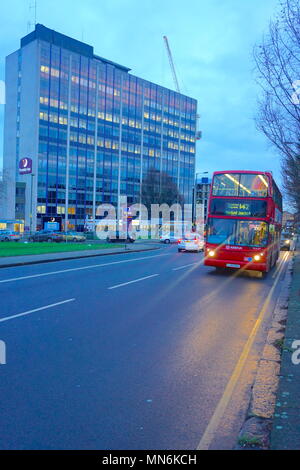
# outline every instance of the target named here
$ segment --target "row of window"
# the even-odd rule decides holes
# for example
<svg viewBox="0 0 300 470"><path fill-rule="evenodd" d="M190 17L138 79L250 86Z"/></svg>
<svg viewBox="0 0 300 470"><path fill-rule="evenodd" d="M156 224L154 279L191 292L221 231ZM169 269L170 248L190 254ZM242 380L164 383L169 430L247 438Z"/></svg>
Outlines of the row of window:
<svg viewBox="0 0 300 470"><path fill-rule="evenodd" d="M161 114L150 113L146 111L144 113L144 119L159 122L163 121L164 124L173 127L189 130L193 132L196 130L195 125L183 122L179 123L179 121L170 119L164 115L163 120ZM66 102L57 99L40 96L40 104L47 106L50 104L50 107L55 108L59 108L63 110L67 110L68 106ZM108 112L105 113L100 111L98 113L98 119L104 120L111 122L120 123L119 114L119 110L115 110L117 114L113 114ZM75 105L71 105L71 112L78 114L78 106L80 109L80 114L87 115L90 117L95 117L96 113L94 109L89 108L87 113L85 105L80 108L79 103ZM130 127L134 127L138 129L142 129L142 122L137 119L128 118L127 116L122 116L122 124ZM40 119L49 120L52 122L58 122L58 117L53 113L48 113L44 111L40 113ZM195 143L195 137L183 134L183 138Z"/></svg>
<svg viewBox="0 0 300 470"><path fill-rule="evenodd" d="M81 133L75 132L70 132L70 142L93 146L95 145L95 140L93 136ZM120 141L106 138L97 138L97 147L115 150L119 150L119 142ZM122 151L131 153L140 154L141 152L141 147L140 145L122 142L121 147ZM145 155L161 157L160 145L159 143L159 148L150 148L146 145L143 146L143 154ZM180 149L182 152L194 154L195 150L194 146L190 146L185 144L181 144ZM176 142L168 141L167 148L179 151L179 144ZM55 139L58 138L58 130L49 128L49 136ZM48 128L40 128L40 136L48 137ZM59 136L60 140L67 140L67 135L65 131L59 131Z"/></svg>
<svg viewBox="0 0 300 470"><path fill-rule="evenodd" d="M175 107L164 106L157 101L144 98L144 105L150 108L161 110L163 110L172 114L179 117L185 118L186 114L185 112L181 111ZM57 78L68 80L68 74L61 69L57 69L46 65L40 65L41 74L42 78L48 79L49 75L52 77ZM83 77L79 77L78 75L72 75L71 78L72 83L88 88L96 90L96 82ZM106 82L106 84L99 83L98 85L99 91L103 93L103 94L120 97L120 89L110 86ZM190 119L194 119L196 117L190 114ZM124 96L129 95L124 90ZM137 93L132 93L135 95Z"/></svg>

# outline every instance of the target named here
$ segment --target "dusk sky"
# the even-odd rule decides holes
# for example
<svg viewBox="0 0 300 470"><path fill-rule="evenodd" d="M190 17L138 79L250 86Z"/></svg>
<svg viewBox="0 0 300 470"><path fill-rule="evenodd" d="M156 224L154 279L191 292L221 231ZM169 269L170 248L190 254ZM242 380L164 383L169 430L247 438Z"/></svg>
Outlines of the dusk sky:
<svg viewBox="0 0 300 470"><path fill-rule="evenodd" d="M203 138L197 145L197 172L234 169L271 170L280 184L280 170L279 157L266 140L256 129L253 119L256 109L256 101L259 88L254 79L252 52L254 44L260 41L267 29L269 21L278 9L278 0L223 0L189 0L185 2L172 0L37 0L37 22L94 46L96 54L131 68L133 74L169 88L175 89L162 35L168 36L182 93L197 99ZM0 81L5 79L5 56L19 48L20 39L34 28L28 29L28 22L34 23L34 11L28 7L35 2L27 0L1 0ZM0 163L2 161L4 105L0 105Z"/></svg>

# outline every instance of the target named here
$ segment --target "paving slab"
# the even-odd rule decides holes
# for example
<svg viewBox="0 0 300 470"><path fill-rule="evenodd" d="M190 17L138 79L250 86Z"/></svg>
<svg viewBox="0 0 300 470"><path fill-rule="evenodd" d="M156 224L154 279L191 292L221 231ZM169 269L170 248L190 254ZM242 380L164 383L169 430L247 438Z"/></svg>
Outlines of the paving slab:
<svg viewBox="0 0 300 470"><path fill-rule="evenodd" d="M295 350L292 346L295 340L300 340L300 242L298 241L295 254L293 270L293 274L288 306L286 330L282 353L279 380L279 384L276 396L275 409L271 434L271 439L270 448L274 450L300 450L300 364L294 364L292 358Z"/></svg>

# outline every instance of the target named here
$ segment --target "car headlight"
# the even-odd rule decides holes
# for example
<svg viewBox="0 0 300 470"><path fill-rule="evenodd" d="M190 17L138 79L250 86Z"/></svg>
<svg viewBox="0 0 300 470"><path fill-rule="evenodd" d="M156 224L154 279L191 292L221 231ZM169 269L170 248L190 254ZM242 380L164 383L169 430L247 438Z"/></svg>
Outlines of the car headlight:
<svg viewBox="0 0 300 470"><path fill-rule="evenodd" d="M285 244L290 244L290 240L285 240Z"/></svg>

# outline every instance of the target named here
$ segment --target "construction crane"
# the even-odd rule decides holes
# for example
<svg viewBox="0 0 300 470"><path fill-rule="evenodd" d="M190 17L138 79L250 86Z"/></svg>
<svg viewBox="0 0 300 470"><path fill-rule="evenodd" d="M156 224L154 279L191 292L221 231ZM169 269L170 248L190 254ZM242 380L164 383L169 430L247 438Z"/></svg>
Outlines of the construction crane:
<svg viewBox="0 0 300 470"><path fill-rule="evenodd" d="M163 36L163 37L167 51L169 61L172 73L175 86L177 92L180 93L180 90L178 81L177 77L173 60L171 51L169 45L168 39L167 36Z"/></svg>
<svg viewBox="0 0 300 470"><path fill-rule="evenodd" d="M171 69L175 86L177 92L180 93L180 90L178 81L174 64L167 36L163 36L163 37L167 51L168 56ZM198 131L200 115L198 113L196 116L196 129L195 136L196 140L200 140L202 136L202 133L199 129Z"/></svg>

